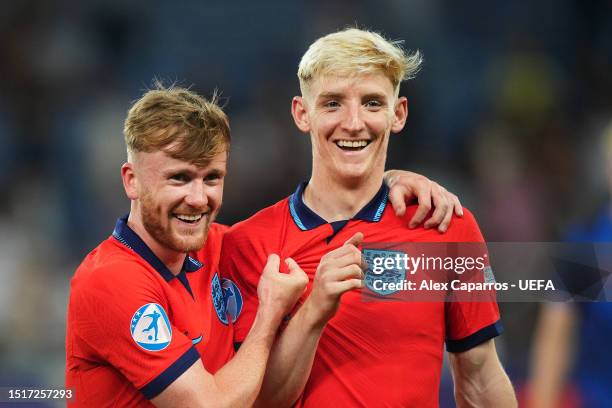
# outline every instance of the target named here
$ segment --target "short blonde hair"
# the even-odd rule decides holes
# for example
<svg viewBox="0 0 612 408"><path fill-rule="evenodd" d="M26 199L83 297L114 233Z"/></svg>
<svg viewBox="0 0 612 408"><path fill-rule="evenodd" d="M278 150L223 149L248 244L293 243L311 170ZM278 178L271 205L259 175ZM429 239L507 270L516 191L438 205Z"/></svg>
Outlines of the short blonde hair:
<svg viewBox="0 0 612 408"><path fill-rule="evenodd" d="M315 41L304 54L299 64L298 75L301 90L303 95L309 83L319 76L328 74L351 75L382 73L390 80L397 93L402 80L413 78L419 70L422 60L419 50L409 55L400 47L401 41L391 41L386 39L378 33L354 28L349 28L322 37Z"/></svg>
<svg viewBox="0 0 612 408"><path fill-rule="evenodd" d="M124 125L124 134L128 155L138 152L152 152L162 150L174 158L185 161L204 167L218 154L229 149L231 138L228 118L218 104L216 95L209 101L192 91L176 86L164 87L161 83L155 82L155 88L146 92L129 110Z"/></svg>

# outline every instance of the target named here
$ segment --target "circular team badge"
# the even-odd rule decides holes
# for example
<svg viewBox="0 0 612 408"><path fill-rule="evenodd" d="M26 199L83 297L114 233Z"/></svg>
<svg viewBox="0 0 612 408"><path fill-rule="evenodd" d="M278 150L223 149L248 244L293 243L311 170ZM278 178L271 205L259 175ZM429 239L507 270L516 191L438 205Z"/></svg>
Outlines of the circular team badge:
<svg viewBox="0 0 612 408"><path fill-rule="evenodd" d="M212 301L218 318L223 324L228 325L230 320L233 324L241 313L243 306L243 299L240 291L235 283L228 279L220 279L216 272L211 281Z"/></svg>
<svg viewBox="0 0 612 408"><path fill-rule="evenodd" d="M142 306L136 311L132 318L130 328L131 334L134 341L142 348L148 351L159 351L165 349L169 344L172 338L172 331L170 323L166 313L161 305L154 303L150 303Z"/></svg>
<svg viewBox="0 0 612 408"><path fill-rule="evenodd" d="M230 317L234 324L242 311L243 303L243 299L240 291L238 287L234 282L229 279L223 278L221 284L221 288L222 288L226 314Z"/></svg>
<svg viewBox="0 0 612 408"><path fill-rule="evenodd" d="M223 293L220 280L218 275L219 274L215 273L212 279L211 284L211 293L213 305L218 318L223 324L227 325L228 321L227 316L225 310L225 305Z"/></svg>

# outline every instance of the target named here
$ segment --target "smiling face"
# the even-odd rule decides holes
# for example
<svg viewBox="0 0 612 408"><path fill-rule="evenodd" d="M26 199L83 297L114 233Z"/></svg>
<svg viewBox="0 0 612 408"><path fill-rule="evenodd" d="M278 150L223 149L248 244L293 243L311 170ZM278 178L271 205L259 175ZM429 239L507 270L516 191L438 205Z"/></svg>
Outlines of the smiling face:
<svg viewBox="0 0 612 408"><path fill-rule="evenodd" d="M214 220L221 206L227 159L227 151L220 152L204 168L171 157L162 150L150 153L138 152L130 163L123 164L122 173L125 189L132 202L130 218L134 220L137 233L157 254L170 252L181 253L198 250L204 245L210 225Z"/></svg>
<svg viewBox="0 0 612 408"><path fill-rule="evenodd" d="M303 132L307 132L311 135L313 158L313 177L321 177L334 179L344 183L358 183L373 177L382 179L386 158L387 147L390 133L397 133L403 128L407 114L407 102L405 97L398 98L390 80L382 74L374 74L347 76L324 75L315 79L301 97L294 97L292 111L296 124Z"/></svg>

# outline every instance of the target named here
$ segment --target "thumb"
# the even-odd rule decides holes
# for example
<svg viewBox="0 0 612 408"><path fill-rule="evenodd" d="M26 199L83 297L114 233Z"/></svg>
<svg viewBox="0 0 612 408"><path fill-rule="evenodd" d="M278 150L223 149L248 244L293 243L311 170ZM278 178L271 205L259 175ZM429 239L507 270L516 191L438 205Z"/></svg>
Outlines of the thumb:
<svg viewBox="0 0 612 408"><path fill-rule="evenodd" d="M359 246L362 242L364 238L364 234L360 232L357 232L343 244L346 246L347 245L354 245L355 247Z"/></svg>
<svg viewBox="0 0 612 408"><path fill-rule="evenodd" d="M306 276L306 274L295 261L291 258L287 258L286 257L285 262L288 267L289 273L291 275L302 275Z"/></svg>
<svg viewBox="0 0 612 408"><path fill-rule="evenodd" d="M280 259L278 255L276 254L270 254L268 257L266 264L264 267L263 274L278 273L280 268Z"/></svg>
<svg viewBox="0 0 612 408"><path fill-rule="evenodd" d="M289 275L302 277L304 280L303 285L304 283L304 286L302 294L307 292L308 284L309 279L308 276L299 266L292 258L287 258L286 257L285 262L288 267L289 271Z"/></svg>

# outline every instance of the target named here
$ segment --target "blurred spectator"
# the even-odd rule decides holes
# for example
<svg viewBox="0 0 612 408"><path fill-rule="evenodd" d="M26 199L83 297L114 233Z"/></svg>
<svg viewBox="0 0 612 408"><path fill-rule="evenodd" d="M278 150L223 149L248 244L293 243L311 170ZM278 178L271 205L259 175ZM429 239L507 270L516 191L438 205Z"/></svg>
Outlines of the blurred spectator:
<svg viewBox="0 0 612 408"><path fill-rule="evenodd" d="M612 337L612 302L604 297L602 302L582 303L544 304L541 311L533 348L531 377L528 389L529 407L539 408L572 407L612 407L612 357L609 352L609 342ZM592 219L571 229L568 235L568 242L583 243L612 242L612 197L608 197L608 201ZM612 123L604 133L602 148L606 155L605 168L608 179L608 191L612 194ZM612 282L604 282L608 287L608 291L612 294Z"/></svg>

